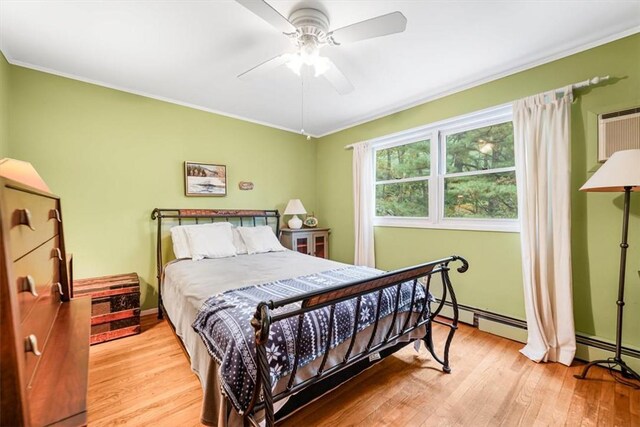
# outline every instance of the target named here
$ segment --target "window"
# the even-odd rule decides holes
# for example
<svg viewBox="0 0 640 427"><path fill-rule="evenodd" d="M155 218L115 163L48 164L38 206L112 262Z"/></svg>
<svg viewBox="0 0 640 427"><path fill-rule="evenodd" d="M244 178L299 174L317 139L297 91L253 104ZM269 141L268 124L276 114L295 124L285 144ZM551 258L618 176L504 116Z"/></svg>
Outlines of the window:
<svg viewBox="0 0 640 427"><path fill-rule="evenodd" d="M375 225L468 229L506 231L518 231L518 222L513 127L511 120L511 106L505 106L382 138L374 142L375 157Z"/></svg>
<svg viewBox="0 0 640 427"><path fill-rule="evenodd" d="M376 216L415 217L428 217L428 203L430 172L430 140L424 140L383 149L376 151Z"/></svg>
<svg viewBox="0 0 640 427"><path fill-rule="evenodd" d="M517 219L517 203L513 133L511 121L444 135L444 141L446 153L446 161L444 175L444 218Z"/></svg>

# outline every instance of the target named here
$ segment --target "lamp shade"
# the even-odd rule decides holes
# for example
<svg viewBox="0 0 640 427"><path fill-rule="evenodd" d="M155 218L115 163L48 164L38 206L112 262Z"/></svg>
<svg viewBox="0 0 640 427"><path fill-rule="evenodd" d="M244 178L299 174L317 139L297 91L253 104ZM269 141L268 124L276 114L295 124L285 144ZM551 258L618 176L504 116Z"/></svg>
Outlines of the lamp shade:
<svg viewBox="0 0 640 427"><path fill-rule="evenodd" d="M32 163L9 158L4 158L0 160L0 176L26 185L44 192L50 193L50 189L31 164Z"/></svg>
<svg viewBox="0 0 640 427"><path fill-rule="evenodd" d="M303 205L300 200L301 199L291 199L288 203L284 212L285 215L289 215L306 214L306 211Z"/></svg>
<svg viewBox="0 0 640 427"><path fill-rule="evenodd" d="M625 187L631 187L631 191L640 191L640 149L633 149L631 150L624 150L615 152L592 176L580 189L581 191L594 192L623 192Z"/></svg>

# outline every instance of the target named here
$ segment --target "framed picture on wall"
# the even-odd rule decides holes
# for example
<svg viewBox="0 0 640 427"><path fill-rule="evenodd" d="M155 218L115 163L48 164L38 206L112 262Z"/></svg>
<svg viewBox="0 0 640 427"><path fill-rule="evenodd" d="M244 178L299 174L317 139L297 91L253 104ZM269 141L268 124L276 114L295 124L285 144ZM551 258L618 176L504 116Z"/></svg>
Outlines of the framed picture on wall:
<svg viewBox="0 0 640 427"><path fill-rule="evenodd" d="M226 165L221 165L184 161L185 183L185 196L226 196L227 192L226 173Z"/></svg>

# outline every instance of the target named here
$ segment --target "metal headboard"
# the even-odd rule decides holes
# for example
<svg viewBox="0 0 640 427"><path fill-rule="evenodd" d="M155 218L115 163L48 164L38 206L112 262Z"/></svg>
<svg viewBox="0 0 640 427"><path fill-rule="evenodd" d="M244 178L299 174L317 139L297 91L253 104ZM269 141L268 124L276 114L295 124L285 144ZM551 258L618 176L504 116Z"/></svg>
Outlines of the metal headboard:
<svg viewBox="0 0 640 427"><path fill-rule="evenodd" d="M157 273L158 295L158 318L162 320L164 308L162 302L161 283L164 267L163 263L162 230L163 220L170 220L177 221L177 225L183 225L183 222L188 222L194 224L203 224L209 222L225 221L232 222L240 226L252 226L267 225L273 228L276 236L279 236L280 228L280 215L278 210L242 210L220 209L168 209L154 208L151 214L151 220L157 220L157 237L156 253Z"/></svg>

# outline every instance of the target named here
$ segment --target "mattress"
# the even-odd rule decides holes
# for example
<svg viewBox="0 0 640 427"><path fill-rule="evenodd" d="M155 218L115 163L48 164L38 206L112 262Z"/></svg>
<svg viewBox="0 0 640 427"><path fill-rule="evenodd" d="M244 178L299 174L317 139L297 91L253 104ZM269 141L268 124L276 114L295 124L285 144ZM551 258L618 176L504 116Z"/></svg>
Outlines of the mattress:
<svg viewBox="0 0 640 427"><path fill-rule="evenodd" d="M191 367L200 380L204 393L203 407L201 421L208 425L216 425L221 427L242 425L242 416L235 412L221 391L218 364L209 354L199 335L193 330L191 326L204 302L211 296L233 289L348 267L347 264L309 256L288 250L283 252L274 252L262 254L242 255L235 257L194 261L186 259L174 261L165 267L162 288L163 303L166 312L190 357ZM340 362L346 351L346 342L329 351L327 366ZM352 355L363 349L369 339L371 331L368 328L358 333ZM312 376L318 368L319 362L310 364L299 370L297 375L303 379ZM387 331L392 320L388 317L380 320L377 336L381 338ZM424 336L424 326L402 339L406 341ZM407 315L418 316L414 313L399 313L395 326L402 324ZM288 377L284 377L273 387L276 392L284 387L288 381ZM281 401L275 408L277 410L285 401Z"/></svg>

